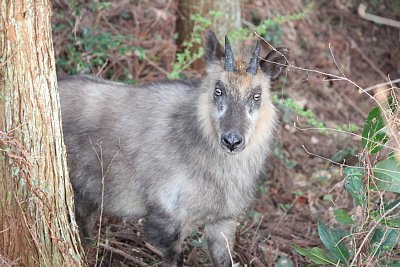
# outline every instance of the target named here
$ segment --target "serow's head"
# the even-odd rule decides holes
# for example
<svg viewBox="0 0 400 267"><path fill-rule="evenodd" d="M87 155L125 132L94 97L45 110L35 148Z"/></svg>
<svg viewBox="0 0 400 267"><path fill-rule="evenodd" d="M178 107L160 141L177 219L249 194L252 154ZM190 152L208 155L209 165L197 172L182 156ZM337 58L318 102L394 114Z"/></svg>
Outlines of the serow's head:
<svg viewBox="0 0 400 267"><path fill-rule="evenodd" d="M288 49L282 47L272 51L263 59L260 58L260 46L258 41L253 51L246 60L242 55L235 60L228 38L225 36L225 48L223 49L213 32L208 32L205 41L205 58L207 65L207 76L203 85L207 91L202 100L204 105L203 112L207 114L208 128L208 134L214 136L220 144L223 150L231 154L239 153L253 142L257 142L262 135L262 131L268 130L268 124L273 128L274 110L269 95L270 85L270 81L276 79L283 71L287 63Z"/></svg>

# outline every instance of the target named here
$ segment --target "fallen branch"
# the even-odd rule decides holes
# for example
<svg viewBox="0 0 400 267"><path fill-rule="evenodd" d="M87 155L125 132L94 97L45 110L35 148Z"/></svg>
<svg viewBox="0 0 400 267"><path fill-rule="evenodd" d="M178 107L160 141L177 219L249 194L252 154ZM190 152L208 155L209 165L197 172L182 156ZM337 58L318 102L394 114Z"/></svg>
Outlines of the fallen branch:
<svg viewBox="0 0 400 267"><path fill-rule="evenodd" d="M360 3L358 7L358 13L360 17L367 20L372 21L378 24L381 24L398 28L400 28L400 21L395 20L371 14L366 12L367 7L365 4L361 3Z"/></svg>
<svg viewBox="0 0 400 267"><path fill-rule="evenodd" d="M370 91L376 88L388 85L393 85L391 84L399 83L400 81L400 79L394 79L396 80L392 80L387 82L381 83L368 87L365 89L363 90L366 91Z"/></svg>
<svg viewBox="0 0 400 267"><path fill-rule="evenodd" d="M143 262L128 254L121 250L114 248L103 243L99 243L98 246L104 248L104 249L117 254L124 257L125 258L131 261L141 267L148 267L149 265Z"/></svg>

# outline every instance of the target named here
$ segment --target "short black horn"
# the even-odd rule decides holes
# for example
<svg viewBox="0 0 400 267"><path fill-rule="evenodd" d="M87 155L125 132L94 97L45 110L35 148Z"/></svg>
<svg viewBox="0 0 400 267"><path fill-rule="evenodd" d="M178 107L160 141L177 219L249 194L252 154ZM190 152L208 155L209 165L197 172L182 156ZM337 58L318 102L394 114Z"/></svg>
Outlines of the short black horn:
<svg viewBox="0 0 400 267"><path fill-rule="evenodd" d="M229 40L227 36L225 36L225 71L231 72L235 71L236 68L235 65L233 53L230 45Z"/></svg>
<svg viewBox="0 0 400 267"><path fill-rule="evenodd" d="M259 60L260 48L259 41L257 41L256 46L251 59L250 62L249 66L246 70L246 72L252 75L254 75L257 73L257 69L259 64Z"/></svg>

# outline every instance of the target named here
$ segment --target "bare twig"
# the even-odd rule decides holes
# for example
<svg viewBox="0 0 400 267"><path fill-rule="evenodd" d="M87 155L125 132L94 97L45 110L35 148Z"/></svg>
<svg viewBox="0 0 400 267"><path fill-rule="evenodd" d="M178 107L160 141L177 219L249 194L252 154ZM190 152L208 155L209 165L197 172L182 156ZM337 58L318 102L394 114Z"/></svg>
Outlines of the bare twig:
<svg viewBox="0 0 400 267"><path fill-rule="evenodd" d="M252 240L251 246L251 250L253 250L254 249L257 237L257 235L256 235L258 232L261 225L261 223L264 219L264 215L262 215L260 219L257 227L255 231L255 233Z"/></svg>
<svg viewBox="0 0 400 267"><path fill-rule="evenodd" d="M11 227L8 227L8 228L1 230L0 229L0 234L5 233L3 232L9 231Z"/></svg>
<svg viewBox="0 0 400 267"><path fill-rule="evenodd" d="M99 248L101 232L102 222L104 207L104 191L105 187L104 182L106 176L109 170L111 165L114 161L119 152L120 148L120 139L119 141L119 145L117 150L113 156L106 170L104 170L103 155L103 151L101 146L101 142L97 144L100 150L100 154L98 153L93 145L92 140L89 138L90 143L99 161L101 166L102 178L101 182L102 182L101 203L100 214L98 231L97 240L96 260L95 261L96 267L97 265L99 253Z"/></svg>
<svg viewBox="0 0 400 267"><path fill-rule="evenodd" d="M167 71L160 67L154 62L146 57L143 59L150 65L162 73L167 76L169 73Z"/></svg>
<svg viewBox="0 0 400 267"><path fill-rule="evenodd" d="M375 224L370 230L363 240L359 248L356 252L350 265L348 266L355 266L355 261L356 263L359 254L366 243L367 242L369 242L369 238L371 234L375 232L375 228L380 225L380 222L387 217L388 214L400 207L400 201L399 203L388 210L377 220Z"/></svg>
<svg viewBox="0 0 400 267"><path fill-rule="evenodd" d="M395 20L371 14L366 12L367 7L365 4L361 3L360 3L358 7L358 13L360 17L367 20L372 21L378 24L381 24L398 28L400 28L400 21Z"/></svg>
<svg viewBox="0 0 400 267"><path fill-rule="evenodd" d="M398 137L398 126L397 128L398 120L399 119L396 115L392 110L388 103L389 93L392 88L388 88L387 86L384 86L376 88L375 92L375 96L378 102L380 102L383 108L382 110L381 108L382 113L385 114L384 118L384 122L386 126L387 130L387 133L390 138L397 147L398 148L395 152L395 158L399 159L400 161L400 141ZM395 98L394 92L393 94L393 98ZM395 99L392 101L396 101ZM398 104L397 102L394 103Z"/></svg>
<svg viewBox="0 0 400 267"><path fill-rule="evenodd" d="M234 265L233 259L230 249L229 242L225 234L221 231L221 233L224 238L226 242L226 244L230 258L232 266L233 267Z"/></svg>
<svg viewBox="0 0 400 267"><path fill-rule="evenodd" d="M377 84L366 88L365 87L364 91L370 91L376 88L384 86L393 84L398 83L400 83L400 78L398 79L397 79L389 81L382 83ZM397 88L398 90L398 87L394 87L392 88Z"/></svg>
<svg viewBox="0 0 400 267"><path fill-rule="evenodd" d="M145 244L146 248L147 248L152 252L158 256L161 257L163 256L162 252L158 249L149 243L147 242L145 242Z"/></svg>
<svg viewBox="0 0 400 267"><path fill-rule="evenodd" d="M139 260L123 251L107 245L103 243L99 243L98 246L102 247L107 250L111 252L122 256L127 259L131 261L138 266L143 267L148 267L149 265Z"/></svg>
<svg viewBox="0 0 400 267"><path fill-rule="evenodd" d="M385 80L388 80L388 78L386 74L382 72L382 70L367 56L352 38L348 37L347 38L349 41L352 49L359 53L363 60L377 73Z"/></svg>
<svg viewBox="0 0 400 267"><path fill-rule="evenodd" d="M333 49L330 43L328 44L331 55L334 62L337 68L340 72L342 75L342 76L346 78L346 76L339 66L334 55L333 50Z"/></svg>
<svg viewBox="0 0 400 267"><path fill-rule="evenodd" d="M296 66L295 66L288 61L287 57L278 51L264 38L255 32L256 37L257 36L270 46L273 50L279 53L285 58L287 64L283 64L272 61L266 60L261 58L261 61L262 60L275 64L283 66L288 66L294 69L297 69L302 71L306 71L308 75L309 72L323 75L329 78L329 80L333 80L332 79L345 81L351 84L357 88L358 88L358 90L366 95L371 99L375 101L379 107L383 110L385 110L381 103L370 93L366 91L359 85L355 82L348 78L344 76L340 76L313 69L309 69ZM386 113L382 113L386 120L388 120L389 119ZM397 148L393 148L393 149L398 150ZM326 81L325 77L323 80Z"/></svg>

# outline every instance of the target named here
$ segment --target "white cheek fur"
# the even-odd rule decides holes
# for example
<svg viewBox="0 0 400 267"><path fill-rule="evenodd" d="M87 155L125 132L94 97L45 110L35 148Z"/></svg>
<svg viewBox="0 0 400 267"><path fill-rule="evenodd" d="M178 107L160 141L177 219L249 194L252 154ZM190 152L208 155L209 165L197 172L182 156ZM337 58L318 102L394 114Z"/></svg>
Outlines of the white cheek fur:
<svg viewBox="0 0 400 267"><path fill-rule="evenodd" d="M217 109L219 108L215 108L215 115L218 121L223 115L224 115L226 111L226 107L224 105L222 109L222 110Z"/></svg>
<svg viewBox="0 0 400 267"><path fill-rule="evenodd" d="M248 122L250 127L248 127L247 133L245 133L246 138L248 141L251 137L255 129L256 124L259 112L258 110L252 110L254 111L250 113L250 109L248 106L246 109L246 116L249 121Z"/></svg>

